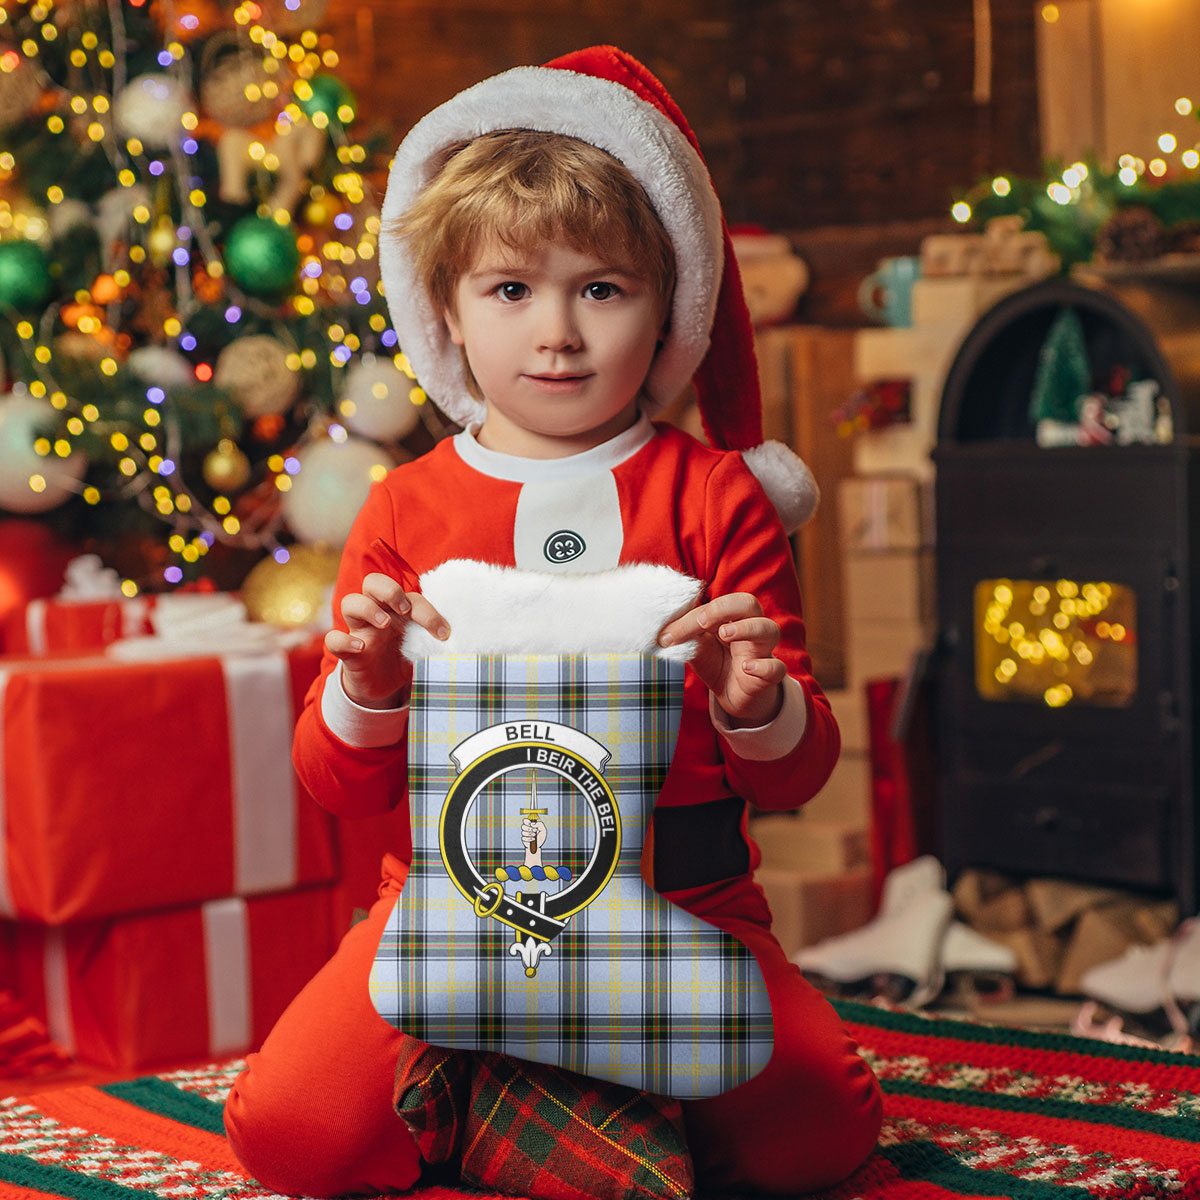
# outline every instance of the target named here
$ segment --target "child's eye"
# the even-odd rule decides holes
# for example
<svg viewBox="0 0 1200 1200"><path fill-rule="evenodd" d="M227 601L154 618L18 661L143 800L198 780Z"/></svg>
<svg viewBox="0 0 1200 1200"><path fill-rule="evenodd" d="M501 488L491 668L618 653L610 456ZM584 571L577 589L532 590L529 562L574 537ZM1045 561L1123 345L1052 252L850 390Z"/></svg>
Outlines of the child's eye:
<svg viewBox="0 0 1200 1200"><path fill-rule="evenodd" d="M522 283L514 281L508 281L499 285L497 292L500 298L506 301L516 301L524 298L528 291L527 286Z"/></svg>
<svg viewBox="0 0 1200 1200"><path fill-rule="evenodd" d="M619 290L616 284L599 281L590 283L585 287L585 293L588 298L600 301L610 299L618 294Z"/></svg>

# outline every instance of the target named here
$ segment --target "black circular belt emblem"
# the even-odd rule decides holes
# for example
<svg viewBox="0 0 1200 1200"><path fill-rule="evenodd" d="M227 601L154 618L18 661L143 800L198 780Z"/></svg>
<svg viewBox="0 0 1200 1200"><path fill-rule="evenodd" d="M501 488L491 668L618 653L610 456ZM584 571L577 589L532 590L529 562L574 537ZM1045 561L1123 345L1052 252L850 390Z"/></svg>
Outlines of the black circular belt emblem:
<svg viewBox="0 0 1200 1200"><path fill-rule="evenodd" d="M490 752L467 765L448 791L441 815L440 840L445 866L455 887L471 903L479 917L490 917L528 936L550 940L565 928L571 915L588 905L605 888L616 866L621 842L620 811L609 785L590 762L559 744L533 740L515 742ZM566 888L545 898L544 908L538 912L506 896L501 886L485 879L471 857L465 839L468 813L477 797L499 776L514 770L550 771L571 784L585 798L596 822L596 842L588 865Z"/></svg>
<svg viewBox="0 0 1200 1200"><path fill-rule="evenodd" d="M564 529L552 533L546 540L544 547L544 556L550 563L566 563L579 558L586 550L586 544L582 536L573 531Z"/></svg>

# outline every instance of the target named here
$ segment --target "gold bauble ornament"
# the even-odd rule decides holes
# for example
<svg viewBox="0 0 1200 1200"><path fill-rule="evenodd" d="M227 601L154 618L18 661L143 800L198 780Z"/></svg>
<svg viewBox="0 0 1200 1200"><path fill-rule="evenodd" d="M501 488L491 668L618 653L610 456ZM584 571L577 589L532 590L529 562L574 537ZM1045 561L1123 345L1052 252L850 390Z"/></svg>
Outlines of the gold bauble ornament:
<svg viewBox="0 0 1200 1200"><path fill-rule="evenodd" d="M272 118L280 107L278 88L273 76L266 68L263 53L244 50L234 38L230 44L223 43L212 55L205 54L209 61L200 86L200 99L206 114L223 125L247 128Z"/></svg>
<svg viewBox="0 0 1200 1200"><path fill-rule="evenodd" d="M329 201L324 198L313 198L305 206L303 212L303 220L305 225L314 228L325 228L333 218L333 211Z"/></svg>
<svg viewBox="0 0 1200 1200"><path fill-rule="evenodd" d="M217 445L205 458L202 465L202 474L206 483L216 491L223 492L238 491L249 481L251 474L251 465L249 459L231 439L221 438Z"/></svg>
<svg viewBox="0 0 1200 1200"><path fill-rule="evenodd" d="M290 367L287 347L273 337L264 333L239 337L224 347L217 358L214 379L216 385L228 390L248 418L287 413L299 394L302 382L300 375Z"/></svg>
<svg viewBox="0 0 1200 1200"><path fill-rule="evenodd" d="M257 564L242 583L241 596L250 619L286 628L295 628L327 623L330 618L328 607L340 560L340 552L323 545L297 545L290 548L288 562L281 563L270 557Z"/></svg>

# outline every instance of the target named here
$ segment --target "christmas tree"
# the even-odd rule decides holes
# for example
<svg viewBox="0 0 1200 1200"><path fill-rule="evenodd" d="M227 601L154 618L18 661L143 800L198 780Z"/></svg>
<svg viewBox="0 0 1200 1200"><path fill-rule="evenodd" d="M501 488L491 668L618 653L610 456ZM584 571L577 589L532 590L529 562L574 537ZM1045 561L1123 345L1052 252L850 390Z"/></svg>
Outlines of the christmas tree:
<svg viewBox="0 0 1200 1200"><path fill-rule="evenodd" d="M356 136L356 99L340 77L331 37L319 29L329 0L0 0L0 514L35 514L102 556L126 546L123 590L158 589L214 574L218 561L244 569L268 555L286 562L291 544L338 547L372 480L442 432L390 329L378 283L376 187L384 167L381 144Z"/></svg>

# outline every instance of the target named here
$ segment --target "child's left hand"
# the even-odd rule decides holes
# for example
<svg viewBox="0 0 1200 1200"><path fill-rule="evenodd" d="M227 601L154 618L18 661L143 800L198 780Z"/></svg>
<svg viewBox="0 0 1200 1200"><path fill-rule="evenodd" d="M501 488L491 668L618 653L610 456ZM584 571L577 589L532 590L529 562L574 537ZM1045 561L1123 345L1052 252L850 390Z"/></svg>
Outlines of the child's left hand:
<svg viewBox="0 0 1200 1200"><path fill-rule="evenodd" d="M664 646L694 639L699 644L691 665L735 726L758 726L770 722L779 713L783 698L782 682L786 676L786 665L772 654L782 635L777 622L765 616L757 599L749 593L726 594L698 606L667 624L659 634L659 644Z"/></svg>

